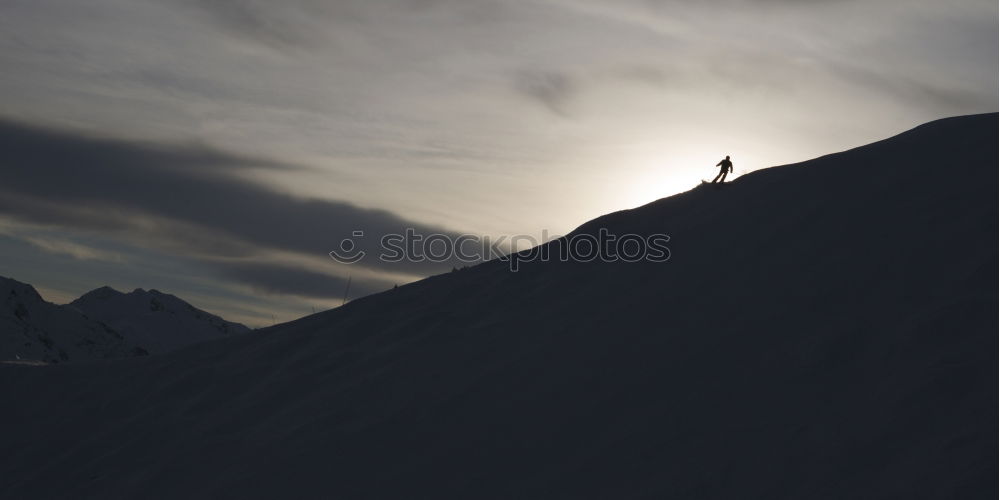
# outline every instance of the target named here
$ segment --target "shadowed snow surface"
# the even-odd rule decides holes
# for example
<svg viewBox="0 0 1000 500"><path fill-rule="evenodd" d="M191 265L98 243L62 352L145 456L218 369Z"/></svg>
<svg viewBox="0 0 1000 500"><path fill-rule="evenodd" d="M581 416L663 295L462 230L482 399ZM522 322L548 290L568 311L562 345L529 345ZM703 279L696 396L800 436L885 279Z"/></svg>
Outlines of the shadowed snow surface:
<svg viewBox="0 0 1000 500"><path fill-rule="evenodd" d="M798 164L756 171L719 190L704 187L586 223L578 232L667 233L672 259L664 263L525 263L516 274L497 261L418 282L276 327L145 358L40 367L0 366L0 450L0 498L789 498L995 498L997 461L997 114L939 120L882 142Z"/></svg>

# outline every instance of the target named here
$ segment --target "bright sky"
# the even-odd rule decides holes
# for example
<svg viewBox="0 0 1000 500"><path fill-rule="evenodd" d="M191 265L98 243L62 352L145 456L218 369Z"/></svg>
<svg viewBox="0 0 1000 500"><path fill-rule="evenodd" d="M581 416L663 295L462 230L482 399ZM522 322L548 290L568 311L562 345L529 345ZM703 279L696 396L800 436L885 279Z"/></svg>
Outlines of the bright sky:
<svg viewBox="0 0 1000 500"><path fill-rule="evenodd" d="M997 2L989 0L622 0L614 2L564 0L7 0L0 5L0 115L6 146L32 144L1 166L5 178L28 179L0 186L0 273L36 285L51 299L65 301L97 286L159 288L235 320L258 326L339 304L348 273L363 294L452 267L341 267L325 256L352 227L383 229L409 225L486 235L564 234L588 219L685 190L716 173L715 163L731 154L737 174L871 143L935 118L997 110L998 54Z"/></svg>

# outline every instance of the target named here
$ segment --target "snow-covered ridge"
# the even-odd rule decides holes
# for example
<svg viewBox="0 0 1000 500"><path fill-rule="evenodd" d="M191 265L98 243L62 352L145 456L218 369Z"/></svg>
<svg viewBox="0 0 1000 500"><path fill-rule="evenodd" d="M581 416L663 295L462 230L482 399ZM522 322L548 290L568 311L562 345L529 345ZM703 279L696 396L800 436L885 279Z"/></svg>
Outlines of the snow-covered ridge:
<svg viewBox="0 0 1000 500"><path fill-rule="evenodd" d="M31 285L0 276L0 361L32 361L49 363L138 356L163 353L196 343L250 332L249 328L201 310L175 296L157 291L137 289L129 293L123 293L106 286L87 293L67 305L52 304L44 300Z"/></svg>
<svg viewBox="0 0 1000 500"><path fill-rule="evenodd" d="M128 293L123 293L106 286L87 293L68 305L92 318L106 323L131 341L143 346L151 353L163 353L195 343L250 332L249 328L241 324L227 321L222 318L199 309L173 295L151 290L136 289Z"/></svg>
<svg viewBox="0 0 1000 500"><path fill-rule="evenodd" d="M0 360L38 361L48 363L134 356L148 354L141 346L129 341L113 329L104 324L68 307L45 302L32 286L6 277L0 277L0 352Z"/></svg>

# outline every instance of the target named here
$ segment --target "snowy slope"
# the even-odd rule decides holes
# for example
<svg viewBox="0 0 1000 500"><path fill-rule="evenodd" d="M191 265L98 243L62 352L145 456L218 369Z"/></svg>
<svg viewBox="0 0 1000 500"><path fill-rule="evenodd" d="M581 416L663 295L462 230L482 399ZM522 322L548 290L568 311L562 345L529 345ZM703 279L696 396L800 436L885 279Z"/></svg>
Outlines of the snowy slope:
<svg viewBox="0 0 1000 500"><path fill-rule="evenodd" d="M139 345L125 340L118 332L104 324L69 308L44 301L32 286L9 278L0 277L0 349L0 360L16 360L52 363L132 356L147 354Z"/></svg>
<svg viewBox="0 0 1000 500"><path fill-rule="evenodd" d="M70 306L85 314L110 326L134 344L140 345L153 354L168 352L191 344L248 332L249 328L237 323L229 322L219 317L198 309L177 297L154 290L137 289L126 294L106 286L87 293L72 302Z"/></svg>
<svg viewBox="0 0 1000 500"><path fill-rule="evenodd" d="M100 365L0 366L0 400L20 402L0 412L0 428L19 430L0 439L0 498L210 498L811 498L995 498L997 395L997 114L939 120L875 144L797 164L750 173L721 190L700 188L586 223L578 232L668 233L672 258L667 263L530 263L514 274L501 261L431 278L276 327L154 357L122 360Z"/></svg>

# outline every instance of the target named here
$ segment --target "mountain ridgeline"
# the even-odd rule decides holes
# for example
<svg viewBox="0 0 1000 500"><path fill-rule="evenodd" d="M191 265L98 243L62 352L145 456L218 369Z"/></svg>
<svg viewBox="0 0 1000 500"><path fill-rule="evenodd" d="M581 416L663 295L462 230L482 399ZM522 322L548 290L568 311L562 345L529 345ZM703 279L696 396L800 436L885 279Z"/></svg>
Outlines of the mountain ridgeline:
<svg viewBox="0 0 1000 500"><path fill-rule="evenodd" d="M106 286L87 293L67 305L52 304L44 300L31 285L0 276L0 361L17 361L49 364L54 363L128 357L164 353L200 342L250 332L249 328L237 323L229 322L195 307L175 296L157 291L137 289L129 293L123 293Z"/></svg>
<svg viewBox="0 0 1000 500"><path fill-rule="evenodd" d="M0 497L178 498L196 492L204 497L487 498L995 498L997 387L997 114L938 120L881 142L797 164L755 171L719 190L703 187L590 221L571 234L670 235L668 262L524 261L515 273L501 260L416 282L282 325L172 353L93 366L0 367L0 398L20 403L0 413L0 424L19 431L0 437ZM557 251L568 239L548 243Z"/></svg>
<svg viewBox="0 0 1000 500"><path fill-rule="evenodd" d="M129 293L119 292L109 287L103 287L87 293L70 303L71 307L107 324L135 343L142 346L152 354L168 352L191 344L238 334L247 333L250 329L241 324L228 321L199 309L173 295L151 290L137 289Z"/></svg>
<svg viewBox="0 0 1000 500"><path fill-rule="evenodd" d="M126 339L112 328L71 308L50 303L44 300L32 286L8 278L0 277L0 332L0 360L45 363L50 363L134 356L149 354L144 349Z"/></svg>

